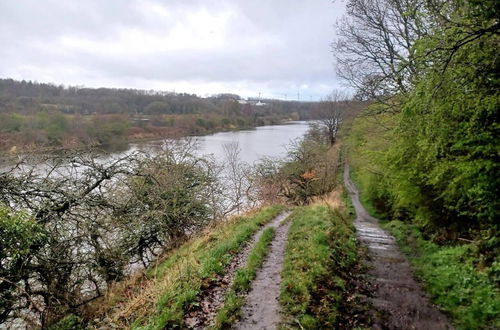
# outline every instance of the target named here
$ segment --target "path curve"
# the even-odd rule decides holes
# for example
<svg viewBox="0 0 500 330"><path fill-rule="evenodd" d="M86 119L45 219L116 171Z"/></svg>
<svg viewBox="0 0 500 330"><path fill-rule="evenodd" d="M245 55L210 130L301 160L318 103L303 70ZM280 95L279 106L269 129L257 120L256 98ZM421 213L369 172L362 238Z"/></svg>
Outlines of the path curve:
<svg viewBox="0 0 500 330"><path fill-rule="evenodd" d="M235 325L235 329L244 330L278 329L277 328L281 320L279 299L281 279L281 273L283 265L284 256L288 233L291 223L290 221L280 225L276 230L274 239L270 247L269 253L262 267L258 272L256 277L252 284L252 287L246 298L246 302L242 310L242 319Z"/></svg>
<svg viewBox="0 0 500 330"><path fill-rule="evenodd" d="M383 230L379 225L377 219L369 215L360 202L358 190L350 180L349 171L349 166L346 162L344 169L344 183L351 197L357 216L354 224L356 228L358 239L368 247L369 267L368 276L375 289L374 295L371 299L373 306L377 311L374 316L373 329L453 329L445 317L436 307L432 305L428 297L413 277L410 265L407 259L400 251L393 237Z"/></svg>

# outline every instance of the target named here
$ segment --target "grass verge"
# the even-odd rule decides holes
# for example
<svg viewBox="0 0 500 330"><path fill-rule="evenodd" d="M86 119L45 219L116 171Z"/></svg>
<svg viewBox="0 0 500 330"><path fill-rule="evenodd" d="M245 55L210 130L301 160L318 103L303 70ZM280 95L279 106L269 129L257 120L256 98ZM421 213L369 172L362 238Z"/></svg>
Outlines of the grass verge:
<svg viewBox="0 0 500 330"><path fill-rule="evenodd" d="M248 258L247 264L236 272L233 284L231 288L226 295L224 305L217 314L213 329L221 329L228 328L239 319L241 308L244 303L244 293L248 292L251 286L251 282L256 278L257 270L261 268L265 258L269 251L270 245L274 238L275 232L274 228L268 228L263 233L259 240L251 252Z"/></svg>
<svg viewBox="0 0 500 330"><path fill-rule="evenodd" d="M500 264L497 260L491 266L480 269L474 264L477 260L476 246L472 244L453 246L441 246L424 239L419 231L415 226L398 221L392 221L383 225L388 230L394 235L403 250L408 256L417 276L423 283L426 290L432 297L433 301L451 316L453 322L457 329L500 329L500 292L498 287L500 271Z"/></svg>
<svg viewBox="0 0 500 330"><path fill-rule="evenodd" d="M295 209L290 218L292 222L286 247L280 298L284 314L283 328L301 328L305 329L334 328L339 326L340 317L342 306L348 293L347 284L351 275L350 271L357 263L357 245L353 227L340 213L336 212L325 206L309 206Z"/></svg>
<svg viewBox="0 0 500 330"><path fill-rule="evenodd" d="M210 284L211 280L218 274L222 274L232 258L260 227L275 217L284 210L284 206L272 206L261 210L255 214L236 218L227 223L221 224L201 234L197 237L187 242L145 273L145 276L139 277L134 281L110 290L102 303L107 309L103 318L105 323L120 328L149 329L160 329L178 327L182 326L185 309L191 304L196 303L202 287Z"/></svg>

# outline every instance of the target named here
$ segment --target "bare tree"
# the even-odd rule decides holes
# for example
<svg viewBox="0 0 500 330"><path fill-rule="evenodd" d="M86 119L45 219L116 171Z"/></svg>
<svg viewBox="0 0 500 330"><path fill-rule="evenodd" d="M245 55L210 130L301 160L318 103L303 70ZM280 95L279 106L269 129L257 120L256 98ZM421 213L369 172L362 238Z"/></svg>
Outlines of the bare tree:
<svg viewBox="0 0 500 330"><path fill-rule="evenodd" d="M235 212L238 214L245 209L253 206L257 203L257 199L255 189L255 183L252 179L252 171L251 166L240 159L241 149L236 141L223 145L225 156L223 181L225 181L227 194L226 197L230 203L229 212Z"/></svg>
<svg viewBox="0 0 500 330"><path fill-rule="evenodd" d="M80 306L100 296L107 281L119 278L122 273L122 252L114 250L117 246L112 243L116 230L109 221L113 205L106 193L114 181L119 181L125 176L134 174L133 166L136 155L131 155L105 163L100 163L90 155L77 154L72 156L52 157L43 161L21 161L9 171L0 173L0 202L12 212L23 209L43 235L43 239L34 240L23 250L23 254L14 258L2 256L2 265L9 261L10 267L0 269L1 278L0 285L0 324L16 314L29 318L43 327L51 323L55 317ZM37 315L38 321L32 317Z"/></svg>
<svg viewBox="0 0 500 330"><path fill-rule="evenodd" d="M416 40L427 34L430 24L425 14L425 0L349 0L347 4L347 14L337 22L337 38L333 45L333 50L336 61L336 69L339 76L358 91L358 96L362 99L374 99L391 104L387 102L390 97L398 93L404 93L412 86L417 70L414 59L415 53L413 46Z"/></svg>
<svg viewBox="0 0 500 330"><path fill-rule="evenodd" d="M330 145L333 145L336 141L338 132L342 122L343 118L347 111L349 106L349 98L348 94L339 90L335 90L321 102L320 102L315 110L315 114L318 121L315 125L322 131L324 132Z"/></svg>
<svg viewBox="0 0 500 330"><path fill-rule="evenodd" d="M101 296L109 283L121 279L132 265L141 263L145 266L160 252L174 246L181 240L206 225L210 218L212 205L209 200L212 184L215 180L210 163L192 154L188 145L175 144L166 147L157 155L132 154L118 159L104 160L96 155L84 154L50 157L45 160L22 161L8 171L0 173L0 264L0 324L15 318L21 318L42 328L46 327L68 312L77 312L80 307ZM7 239L13 245L23 249L7 249L1 244Z"/></svg>

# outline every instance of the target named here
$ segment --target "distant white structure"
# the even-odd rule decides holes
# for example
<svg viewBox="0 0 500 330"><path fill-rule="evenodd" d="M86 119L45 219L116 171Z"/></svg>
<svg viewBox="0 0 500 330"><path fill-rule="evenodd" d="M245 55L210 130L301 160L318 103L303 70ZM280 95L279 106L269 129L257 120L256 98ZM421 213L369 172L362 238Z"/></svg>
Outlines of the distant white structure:
<svg viewBox="0 0 500 330"><path fill-rule="evenodd" d="M238 103L243 105L244 104L249 104L255 106L263 106L267 104L259 100L252 99L248 100L249 99L245 100L241 99L242 100L238 100Z"/></svg>

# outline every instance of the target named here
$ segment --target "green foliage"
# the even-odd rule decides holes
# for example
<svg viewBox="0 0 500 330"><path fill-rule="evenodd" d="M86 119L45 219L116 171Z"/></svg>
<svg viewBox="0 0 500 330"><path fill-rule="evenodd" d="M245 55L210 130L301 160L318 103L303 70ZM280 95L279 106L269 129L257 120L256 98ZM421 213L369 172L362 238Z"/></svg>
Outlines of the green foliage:
<svg viewBox="0 0 500 330"><path fill-rule="evenodd" d="M55 324L49 327L49 330L80 330L85 328L81 326L82 319L74 314L70 314L59 321Z"/></svg>
<svg viewBox="0 0 500 330"><path fill-rule="evenodd" d="M500 106L500 95L498 91L498 79L496 75L496 57L498 37L493 35L483 37L458 49L444 71L440 66L428 68L418 81L414 90L403 105L399 127L396 133L398 138L390 150L388 161L390 170L394 171L399 179L409 182L416 188L412 191L404 190L396 191L401 199L411 200L420 195L421 204L418 210L422 216L436 225L469 228L493 224L494 219L498 219L500 203L497 197L500 184L500 180L497 174L500 170L499 154L500 136L500 125L498 121L498 110ZM421 40L416 47L422 54L442 43L452 45L463 37L466 32L461 28L446 30L444 35L437 35Z"/></svg>
<svg viewBox="0 0 500 330"><path fill-rule="evenodd" d="M0 114L0 132L19 132L25 124L25 120L24 116L18 114L12 113L10 114Z"/></svg>
<svg viewBox="0 0 500 330"><path fill-rule="evenodd" d="M496 259L490 266L477 269L477 246L470 244L454 246L439 246L422 238L421 234L415 226L396 221L392 221L385 226L396 238L401 245L404 251L410 255L410 260L416 271L417 275L433 298L433 301L452 316L454 322L458 329L477 329L496 328L500 327L500 292L498 286L500 267L500 260L497 253Z"/></svg>
<svg viewBox="0 0 500 330"><path fill-rule="evenodd" d="M394 139L393 129L396 124L396 118L390 115L382 114L375 116L362 116L354 120L347 139L346 140L349 161L351 166L351 177L357 186L361 193L360 198L366 209L372 214L380 218L395 217L399 217L398 212L397 202L390 188L394 184L388 171L384 158ZM372 113L373 105L363 113L365 114Z"/></svg>
<svg viewBox="0 0 500 330"><path fill-rule="evenodd" d="M18 303L16 297L13 293L21 279L19 277L24 270L26 258L30 255L33 246L42 243L45 237L42 227L29 215L24 212L13 212L7 207L0 204L0 275L2 286L2 290L0 293L0 320L4 320L12 309L14 305Z"/></svg>
<svg viewBox="0 0 500 330"><path fill-rule="evenodd" d="M493 2L465 1L451 1L439 8L439 14L448 16L448 21L437 21L428 35L417 40L412 48L415 53L415 64L419 73L412 82L412 88L397 97L400 113L381 114L379 110L365 112L379 114L357 120L351 140L353 148L350 154L355 161L355 175L367 201L384 217L404 219L412 218L430 233L436 233L443 239L454 239L459 235L473 237L478 231L491 228L498 230L495 220L499 218L500 202L498 195L500 188L500 125L497 120L500 103L497 50L499 39L498 26L490 14L496 10ZM437 18L436 8L429 8L429 21Z"/></svg>
<svg viewBox="0 0 500 330"><path fill-rule="evenodd" d="M250 289L251 283L256 277L257 270L261 268L265 258L269 251L270 245L274 237L274 228L267 228L263 233L248 257L247 264L236 272L233 285L225 296L224 305L218 312L215 321L214 329L219 329L228 328L240 317L240 310L244 302L244 298L242 295Z"/></svg>
<svg viewBox="0 0 500 330"><path fill-rule="evenodd" d="M127 118L121 116L115 116L98 117L94 117L90 123L86 127L86 131L91 139L95 140L100 144L108 144L116 142L121 138L119 137L123 137L129 125Z"/></svg>
<svg viewBox="0 0 500 330"><path fill-rule="evenodd" d="M0 258L2 261L2 268L7 268L17 260L30 252L30 246L41 240L44 236L41 227L27 213L21 212L12 212L7 207L0 205L0 240L2 243L0 246Z"/></svg>
<svg viewBox="0 0 500 330"><path fill-rule="evenodd" d="M346 290L346 282L350 275L349 271L357 262L357 248L355 235L352 226L345 221L340 214L335 212L324 206L298 207L291 216L292 223L288 238L282 275L280 302L284 306L285 318L289 327L297 327L297 323L303 329L335 328L338 320L339 309L342 304Z"/></svg>

